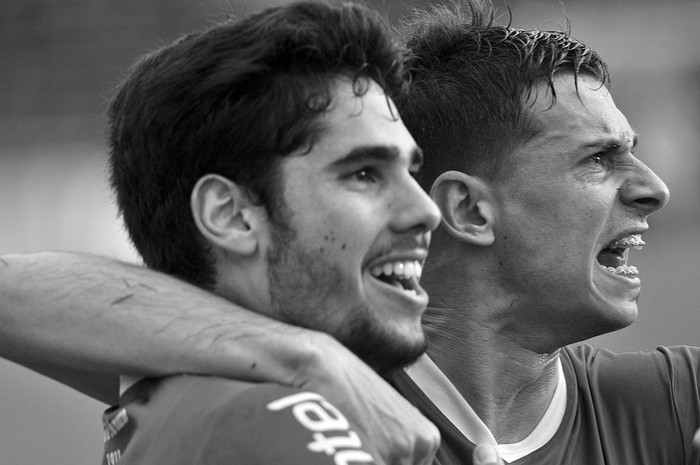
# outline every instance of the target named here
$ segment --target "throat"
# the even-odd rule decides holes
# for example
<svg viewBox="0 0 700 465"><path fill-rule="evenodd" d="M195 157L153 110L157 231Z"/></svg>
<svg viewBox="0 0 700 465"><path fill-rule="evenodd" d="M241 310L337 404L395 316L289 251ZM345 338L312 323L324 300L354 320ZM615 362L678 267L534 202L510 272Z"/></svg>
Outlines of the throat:
<svg viewBox="0 0 700 465"><path fill-rule="evenodd" d="M435 404L466 437L476 443L486 442L490 436L499 444L515 444L533 435L551 439L561 421L566 402L566 389L559 363L556 359L540 373L535 382L504 383L501 375L494 377L495 373L483 373L484 376L473 376L469 379L454 379L439 367L436 360L421 361L409 369L409 373L414 380ZM553 427L550 432L541 430L549 425ZM510 457L511 462L519 457ZM565 396L562 400L560 393Z"/></svg>

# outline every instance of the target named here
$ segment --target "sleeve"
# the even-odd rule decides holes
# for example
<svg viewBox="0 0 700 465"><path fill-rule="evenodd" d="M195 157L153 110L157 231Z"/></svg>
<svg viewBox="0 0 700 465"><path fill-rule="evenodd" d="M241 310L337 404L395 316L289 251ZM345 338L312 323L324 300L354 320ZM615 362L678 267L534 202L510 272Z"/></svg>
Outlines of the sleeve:
<svg viewBox="0 0 700 465"><path fill-rule="evenodd" d="M683 444L688 445L692 444L693 437L696 431L700 426L700 385L699 381L700 365L700 348L685 346L678 346L674 347L660 347L656 350L665 356L668 363L674 410L683 438ZM688 456L693 451L688 451Z"/></svg>
<svg viewBox="0 0 700 465"><path fill-rule="evenodd" d="M130 442L123 450L118 465L152 464L187 465L199 464L214 465L269 465L282 464L335 465L354 465L382 463L371 443L340 411L318 394L274 384L243 383L219 378L189 376L180 377L159 386L148 400L132 404L130 414L135 425Z"/></svg>
<svg viewBox="0 0 700 465"><path fill-rule="evenodd" d="M700 426L700 395L699 382L700 348L683 346L673 347L659 347L651 352L614 353L605 349L596 349L587 345L581 345L566 351L567 356L571 358L577 381L578 413L582 423L592 425L606 450L618 452L628 458L615 463L700 463L695 459L692 444L693 435Z"/></svg>

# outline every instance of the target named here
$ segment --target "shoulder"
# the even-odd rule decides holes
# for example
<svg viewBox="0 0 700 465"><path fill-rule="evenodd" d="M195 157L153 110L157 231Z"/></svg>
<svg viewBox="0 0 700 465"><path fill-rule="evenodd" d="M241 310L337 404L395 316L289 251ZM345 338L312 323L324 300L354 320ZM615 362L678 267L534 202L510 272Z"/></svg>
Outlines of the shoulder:
<svg viewBox="0 0 700 465"><path fill-rule="evenodd" d="M592 391L617 399L620 403L637 402L641 399L651 400L668 399L676 397L684 397L690 399L698 399L700 349L686 346L670 347L661 347L649 352L639 352L617 353L583 344L563 349L561 358L567 380L579 386L579 392Z"/></svg>
<svg viewBox="0 0 700 465"><path fill-rule="evenodd" d="M680 346L668 347L660 346L649 352L632 352L618 353L602 348L597 348L588 344L578 344L565 347L562 351L562 360L565 364L585 367L589 369L610 367L616 370L625 368L629 371L636 371L643 368L669 369L678 368L696 371L700 363L700 347Z"/></svg>
<svg viewBox="0 0 700 465"><path fill-rule="evenodd" d="M357 461L372 463L375 456L370 443L341 412L319 394L270 383L248 383L213 377L179 376L160 380L145 390L146 396L136 396L127 408L138 417L136 432L127 450L142 448L147 455L138 460L144 463L207 463L213 465L221 463L271 464L292 463L325 464L342 463L343 457L353 457Z"/></svg>
<svg viewBox="0 0 700 465"><path fill-rule="evenodd" d="M649 352L616 353L586 345L578 345L562 349L562 363L567 380L568 390L576 417L577 428L587 429L595 438L601 433L615 435L617 448L629 458L629 447L623 447L624 443L631 445L637 455L669 458L668 451L683 452L685 445L690 444L694 434L700 425L700 384L698 376L698 364L700 349L686 346L670 347L661 347Z"/></svg>

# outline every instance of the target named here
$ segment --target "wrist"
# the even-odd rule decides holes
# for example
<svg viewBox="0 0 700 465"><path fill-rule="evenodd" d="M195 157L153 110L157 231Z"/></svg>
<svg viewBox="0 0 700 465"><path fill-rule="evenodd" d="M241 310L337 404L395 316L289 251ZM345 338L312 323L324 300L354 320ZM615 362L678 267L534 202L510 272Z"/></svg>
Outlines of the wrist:
<svg viewBox="0 0 700 465"><path fill-rule="evenodd" d="M288 362L291 378L289 385L296 387L303 388L311 381L315 384L324 380L332 381L336 379L336 373L343 359L356 358L352 353L333 337L325 333L309 330L305 330L293 339L298 345Z"/></svg>
<svg viewBox="0 0 700 465"><path fill-rule="evenodd" d="M250 324L241 324L240 319L229 322L221 321L215 325L210 323L199 331L197 337L184 340L176 354L171 352L170 365L175 371L220 376L228 378L256 382L272 382L294 387L302 388L312 379L330 379L333 375L333 360L338 360L345 354L352 357L351 353L335 339L324 333L292 326L271 320L266 320L264 325L259 325L254 322Z"/></svg>

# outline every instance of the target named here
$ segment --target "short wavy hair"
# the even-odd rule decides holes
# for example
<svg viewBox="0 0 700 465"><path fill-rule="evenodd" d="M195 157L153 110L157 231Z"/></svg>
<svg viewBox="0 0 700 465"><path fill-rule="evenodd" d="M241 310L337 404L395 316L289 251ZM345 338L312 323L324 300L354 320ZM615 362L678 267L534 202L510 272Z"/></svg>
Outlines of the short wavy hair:
<svg viewBox="0 0 700 465"><path fill-rule="evenodd" d="M410 62L411 84L409 92L397 101L399 111L406 125L426 155L426 162L422 170L421 183L428 190L437 176L450 169L490 178L502 173L505 156L536 132L537 128L526 109L528 99L537 84L547 83L554 99L553 76L562 71L571 71L575 77L582 73L593 75L605 86L610 82L607 66L595 51L570 35L570 31L551 31L525 30L494 24L494 8L488 1L467 0L435 7L429 11L419 11L402 26L401 36L413 54Z"/></svg>
<svg viewBox="0 0 700 465"><path fill-rule="evenodd" d="M332 5L318 2L299 2L271 8L241 19L231 19L186 36L146 56L136 64L112 101L108 113L111 180L125 225L133 243L149 267L174 275L205 288L213 288L215 278L212 258L207 245L196 229L190 208L190 195L198 179L206 173L217 173L243 186L269 210L275 209L275 171L281 158L298 149L311 146L322 129L318 119L331 105L338 79L350 79L358 96L366 92L370 80L376 81L390 98L395 99L405 92L407 84L406 57L404 50L378 13L357 4Z"/></svg>

